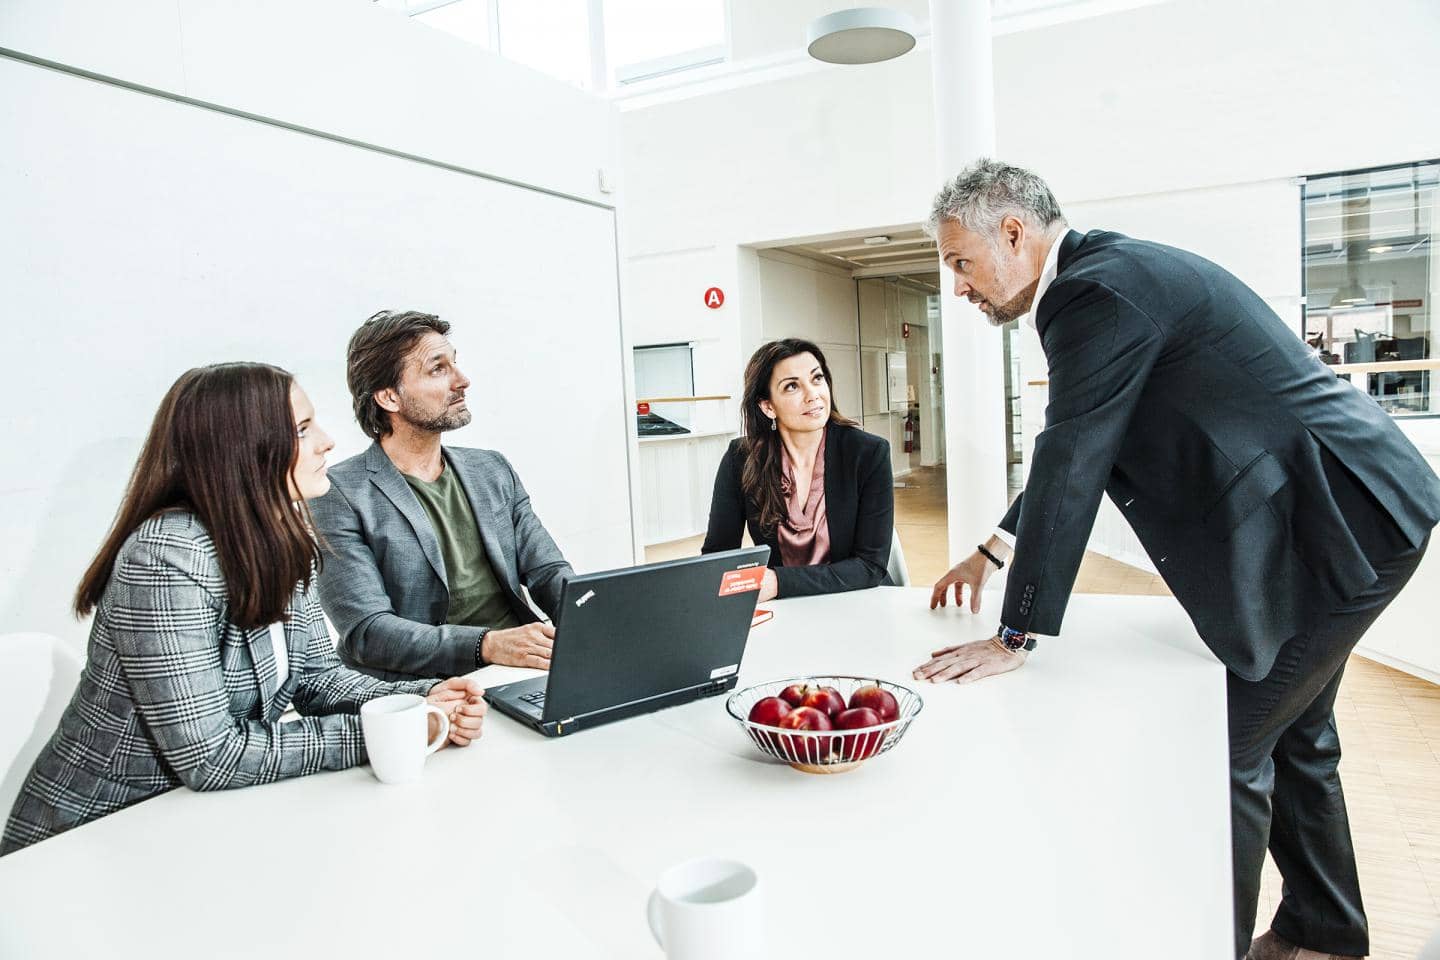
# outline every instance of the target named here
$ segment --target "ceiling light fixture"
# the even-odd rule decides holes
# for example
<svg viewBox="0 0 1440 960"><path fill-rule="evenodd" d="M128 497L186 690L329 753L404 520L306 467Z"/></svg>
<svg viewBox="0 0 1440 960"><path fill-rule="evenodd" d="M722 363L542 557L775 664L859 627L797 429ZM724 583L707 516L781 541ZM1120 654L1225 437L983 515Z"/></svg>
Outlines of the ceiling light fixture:
<svg viewBox="0 0 1440 960"><path fill-rule="evenodd" d="M882 7L859 7L839 11L817 18L807 27L807 49L810 56L824 62L847 65L877 63L903 55L915 46L917 29L913 18L904 12Z"/></svg>
<svg viewBox="0 0 1440 960"><path fill-rule="evenodd" d="M887 244L892 240L889 236L880 235L863 238L863 244L871 246Z"/></svg>
<svg viewBox="0 0 1440 960"><path fill-rule="evenodd" d="M1392 245L1380 245L1368 248L1368 252L1375 254L1381 254L1389 252L1394 249Z"/></svg>
<svg viewBox="0 0 1440 960"><path fill-rule="evenodd" d="M1341 286L1334 294L1330 302L1331 307L1351 306L1369 301L1364 287L1355 280L1351 279Z"/></svg>

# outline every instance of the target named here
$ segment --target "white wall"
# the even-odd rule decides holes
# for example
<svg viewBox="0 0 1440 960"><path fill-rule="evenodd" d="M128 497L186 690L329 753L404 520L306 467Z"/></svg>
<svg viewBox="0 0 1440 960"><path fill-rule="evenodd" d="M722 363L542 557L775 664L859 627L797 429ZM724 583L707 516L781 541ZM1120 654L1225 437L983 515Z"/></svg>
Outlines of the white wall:
<svg viewBox="0 0 1440 960"><path fill-rule="evenodd" d="M762 329L764 341L793 337L810 340L822 348L832 374L834 403L843 414L859 418L861 402L861 376L856 285L847 271L777 251L761 251L759 255Z"/></svg>
<svg viewBox="0 0 1440 960"><path fill-rule="evenodd" d="M1440 5L1426 0L1379 0L1361 7L1335 0L1277 0L1271 3L1178 1L995 37L995 76L998 155L1045 175L1077 224L1135 229L1138 235L1195 249L1236 271L1282 312L1299 308L1299 211L1290 177L1440 156L1440 125L1430 122L1440 63L1430 52L1440 34ZM623 210L626 311L632 322L663 330L677 307L646 290L656 276L696 297L713 275L741 285L735 309L712 334L731 348L736 369L760 337L758 294L746 288L742 247L893 228L922 221L942 175L935 170L930 53L919 49L893 62L852 68L818 65L797 76L624 111L621 116L621 148L627 188ZM947 416L961 415L965 398L950 396ZM1025 379L1044 377L1031 363ZM1356 124L1354 136L1335 133Z"/></svg>
<svg viewBox="0 0 1440 960"><path fill-rule="evenodd" d="M96 2L12 3L0 6L0 49L66 64L65 70L0 56L0 202L0 278L11 312L0 332L0 354L15 359L0 502L0 630L39 629L81 644L86 629L66 616L69 596L112 517L143 434L164 390L187 366L247 358L280 363L296 372L337 441L332 463L367 445L351 418L343 378L344 343L356 324L381 307L416 306L445 315L469 375L475 423L448 438L462 445L497 447L513 459L543 520L579 568L593 569L633 562L638 524L632 523L630 422L618 301L615 218L611 208L550 193L566 187L593 202L587 181L614 148L610 106L365 3L321 3L296 11L278 4L136 3L119 12ZM527 189L484 174L520 174L529 150L544 190ZM530 108L547 113L561 133L537 131L524 101L534 91ZM565 269L548 253L558 236L565 240ZM583 494L575 493L576 462L589 468ZM77 75L75 69L124 78L121 84ZM395 94L437 91L433 103ZM262 122L246 116L263 108L278 115ZM277 76L297 84L287 97ZM103 27L107 43L89 43Z"/></svg>
<svg viewBox="0 0 1440 960"><path fill-rule="evenodd" d="M215 0L7 0L0 4L0 48L136 84L590 200L612 202L599 188L598 170L615 167L617 144L612 108L607 102L366 0L248 0L244 4Z"/></svg>

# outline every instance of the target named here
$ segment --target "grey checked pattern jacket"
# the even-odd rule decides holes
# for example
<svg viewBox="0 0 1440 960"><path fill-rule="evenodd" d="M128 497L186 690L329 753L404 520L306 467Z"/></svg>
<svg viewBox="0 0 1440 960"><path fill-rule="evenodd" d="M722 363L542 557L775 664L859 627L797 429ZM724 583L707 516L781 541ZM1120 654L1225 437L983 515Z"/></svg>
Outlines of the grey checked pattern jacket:
<svg viewBox="0 0 1440 960"><path fill-rule="evenodd" d="M337 660L316 597L298 585L284 619L291 670L285 685L277 690L277 671L268 627L243 631L227 620L227 591L213 543L197 517L174 510L149 519L126 541L94 618L85 669L59 727L36 760L20 792L0 843L0 856L182 785L198 790L228 789L357 765L367 760L357 711L364 701L392 692L426 693L436 680L386 683L347 669ZM301 719L279 724L279 716L293 704Z"/></svg>

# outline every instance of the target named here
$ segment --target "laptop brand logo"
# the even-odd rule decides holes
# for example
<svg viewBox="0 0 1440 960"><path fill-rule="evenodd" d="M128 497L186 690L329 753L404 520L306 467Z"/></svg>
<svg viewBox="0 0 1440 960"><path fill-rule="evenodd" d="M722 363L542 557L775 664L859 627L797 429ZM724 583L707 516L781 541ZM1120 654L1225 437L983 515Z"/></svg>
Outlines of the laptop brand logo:
<svg viewBox="0 0 1440 960"><path fill-rule="evenodd" d="M595 592L591 590L586 592L583 596L576 600L575 605L577 607L583 606L588 601L595 596Z"/></svg>

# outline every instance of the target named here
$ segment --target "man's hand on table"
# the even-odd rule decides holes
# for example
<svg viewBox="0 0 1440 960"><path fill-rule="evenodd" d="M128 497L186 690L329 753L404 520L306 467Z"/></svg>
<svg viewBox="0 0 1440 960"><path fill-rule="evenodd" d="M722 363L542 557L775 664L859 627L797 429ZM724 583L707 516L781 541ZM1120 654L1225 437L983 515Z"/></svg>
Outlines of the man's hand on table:
<svg viewBox="0 0 1440 960"><path fill-rule="evenodd" d="M1024 651L1011 651L1002 644L996 636L984 641L974 641L933 651L930 660L916 668L913 673L914 679L938 682L953 680L958 683L964 683L1012 671L1024 665L1029 655Z"/></svg>
<svg viewBox="0 0 1440 960"><path fill-rule="evenodd" d="M540 623L530 623L518 627L499 630L491 630L484 635L481 645L481 656L487 664L543 669L548 670L550 666L555 630L551 625Z"/></svg>
<svg viewBox="0 0 1440 960"><path fill-rule="evenodd" d="M981 593L985 584L998 568L979 551L975 551L965 560L951 568L933 587L930 602L930 609L947 605L947 593L953 585L956 607L963 605L962 587L968 587L970 595L970 609L972 613L979 613L981 604ZM1004 556L1008 556L1008 549L996 538L992 538L992 543L986 547L997 553L1005 550Z"/></svg>
<svg viewBox="0 0 1440 960"><path fill-rule="evenodd" d="M438 707L448 715L450 722L449 742L461 747L467 746L481 735L483 723L488 707L483 698L484 688L477 680L464 677L453 677L436 684L430 690L426 697L427 702ZM433 739L439 725L438 721L432 714L429 719L429 738Z"/></svg>

